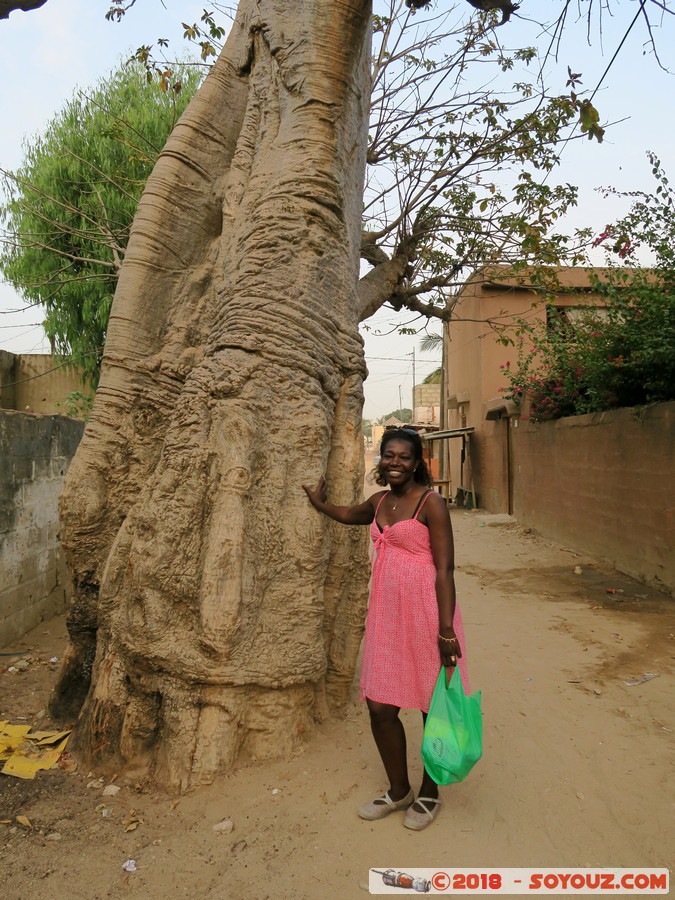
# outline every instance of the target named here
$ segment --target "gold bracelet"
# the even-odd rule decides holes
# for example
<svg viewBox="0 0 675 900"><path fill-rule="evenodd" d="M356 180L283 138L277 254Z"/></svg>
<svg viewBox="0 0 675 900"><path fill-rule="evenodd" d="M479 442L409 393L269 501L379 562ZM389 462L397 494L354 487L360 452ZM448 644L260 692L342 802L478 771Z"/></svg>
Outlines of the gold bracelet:
<svg viewBox="0 0 675 900"><path fill-rule="evenodd" d="M443 641L450 643L456 642L459 643L458 639L456 636L451 638L449 638L442 636L439 632L438 638Z"/></svg>

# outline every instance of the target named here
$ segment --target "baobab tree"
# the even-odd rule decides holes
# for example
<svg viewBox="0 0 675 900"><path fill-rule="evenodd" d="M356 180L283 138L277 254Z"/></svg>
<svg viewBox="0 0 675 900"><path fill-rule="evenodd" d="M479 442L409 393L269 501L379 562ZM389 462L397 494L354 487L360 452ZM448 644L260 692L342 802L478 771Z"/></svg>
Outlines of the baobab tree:
<svg viewBox="0 0 675 900"><path fill-rule="evenodd" d="M362 204L371 96L371 3L361 0L241 0L225 48L162 151L141 200L119 277L94 410L68 475L61 506L62 536L74 583L69 643L51 706L55 716L78 720L74 744L92 764L146 762L156 779L178 789L209 781L243 754L263 758L294 750L315 720L346 702L364 623L367 582L365 534L326 523L308 506L299 485L326 473L333 500L351 504L360 494L363 475L361 429L362 381L366 371L357 323L391 298L425 311L411 278L428 274L438 254L426 238L439 214L433 205L421 202L362 235ZM421 182L427 178L419 156L406 152ZM360 278L361 255L374 267ZM432 272L424 290L438 288Z"/></svg>
<svg viewBox="0 0 675 900"><path fill-rule="evenodd" d="M330 0L242 0L224 50L168 141L139 204L113 306L99 388L85 436L69 471L61 506L63 542L72 572L75 595L69 618L71 640L51 709L64 718L80 712L75 743L94 763L114 758L152 761L156 778L179 788L208 780L243 752L262 758L293 749L316 715L345 701L360 641L367 584L364 536L358 530L336 542L307 504L299 485L327 470L333 496L348 503L359 493L363 475L360 428L364 358L357 329L362 301L358 293L362 195L369 102L370 3L354 0L336 5Z"/></svg>

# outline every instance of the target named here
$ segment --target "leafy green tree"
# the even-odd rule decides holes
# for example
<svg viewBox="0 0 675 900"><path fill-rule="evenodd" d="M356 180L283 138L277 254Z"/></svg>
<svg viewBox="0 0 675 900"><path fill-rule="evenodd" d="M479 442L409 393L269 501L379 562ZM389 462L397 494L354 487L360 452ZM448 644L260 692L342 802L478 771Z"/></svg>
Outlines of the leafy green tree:
<svg viewBox="0 0 675 900"><path fill-rule="evenodd" d="M423 380L422 384L441 384L442 380L442 376L443 370L441 366L427 375Z"/></svg>
<svg viewBox="0 0 675 900"><path fill-rule="evenodd" d="M390 412L376 420L378 424L384 424L389 418L393 417L404 423L412 423L412 410L408 408L402 408Z"/></svg>
<svg viewBox="0 0 675 900"><path fill-rule="evenodd" d="M44 134L25 142L25 161L16 172L3 172L5 200L0 210L6 230L0 262L4 275L25 299L46 310L44 328L56 353L83 367L90 385L96 387L110 309L132 222L144 185L171 130L202 78L195 68L185 64L165 71L148 82L144 68L137 63L124 66L101 81L89 93L79 92L50 122Z"/></svg>
<svg viewBox="0 0 675 900"><path fill-rule="evenodd" d="M442 348L443 338L442 334L438 333L427 333L420 342L420 350L423 352L433 352Z"/></svg>
<svg viewBox="0 0 675 900"><path fill-rule="evenodd" d="M675 399L675 194L657 157L648 154L657 185L654 193L634 192L628 195L635 198L630 211L623 219L605 228L593 243L607 248L607 268L591 276L591 285L596 296L593 309L580 310L572 321L567 320L550 304L546 324L519 323L520 347L517 365L504 367L512 396L529 401L530 417L536 421ZM646 250L655 263L651 268L640 267L640 261Z"/></svg>

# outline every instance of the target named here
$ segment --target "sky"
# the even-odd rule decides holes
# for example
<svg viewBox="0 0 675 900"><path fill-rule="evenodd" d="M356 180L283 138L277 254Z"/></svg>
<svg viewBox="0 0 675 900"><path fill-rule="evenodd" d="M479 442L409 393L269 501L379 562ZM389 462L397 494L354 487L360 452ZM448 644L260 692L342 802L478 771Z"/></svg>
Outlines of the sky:
<svg viewBox="0 0 675 900"><path fill-rule="evenodd" d="M139 0L120 24L105 22L106 0L49 0L43 8L29 13L15 12L0 27L0 167L11 170L21 164L23 140L40 131L78 87L87 88L143 44L153 43L158 37L167 37L178 55L184 51L181 22L199 22L204 3L183 0ZM597 232L628 209L629 201L600 197L595 188L610 185L622 191L654 190L645 151L653 150L673 175L675 76L661 70L646 43L647 32L638 20L594 100L604 122L614 122L601 145L584 139L571 141L564 150L562 163L551 181L576 183L580 189L579 205L565 223L567 228L590 226ZM365 385L364 418L375 418L411 404L413 379L418 382L440 365L440 354L422 353L418 347L422 336L400 335L396 323L424 327L423 321L382 309L362 327L369 375ZM570 21L552 77L555 90L563 92L568 68L583 75L583 88L594 89L639 7L639 0L617 0L614 17L604 16L602 42L595 30L590 47L586 40L585 23ZM18 312L24 304L9 285L0 283L0 348L18 353L50 351L40 325L41 315L35 308ZM544 44L539 28L527 19L528 14L551 18L561 0L523 0L518 15L506 26L510 45ZM665 15L662 26L655 33L662 64L675 70L675 16ZM429 331L439 331L438 323L430 323ZM652 13L655 24L660 22L655 8Z"/></svg>

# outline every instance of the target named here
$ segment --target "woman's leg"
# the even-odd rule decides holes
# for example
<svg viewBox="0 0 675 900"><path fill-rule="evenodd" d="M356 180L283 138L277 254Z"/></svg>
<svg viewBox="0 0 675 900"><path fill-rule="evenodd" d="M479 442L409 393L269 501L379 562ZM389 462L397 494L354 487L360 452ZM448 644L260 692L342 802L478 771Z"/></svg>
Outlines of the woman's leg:
<svg viewBox="0 0 675 900"><path fill-rule="evenodd" d="M423 778L418 796L422 797L437 798L439 795L438 784L434 781L425 768ZM422 808L415 804L412 807L417 811L422 811ZM422 712L423 722L426 722L427 713Z"/></svg>
<svg viewBox="0 0 675 900"><path fill-rule="evenodd" d="M410 791L410 785L408 777L405 728L399 718L400 708L389 704L380 703L367 699L367 703L370 715L371 729L387 775L390 782L389 797L394 801L402 800Z"/></svg>

